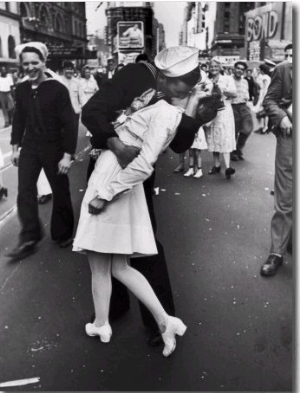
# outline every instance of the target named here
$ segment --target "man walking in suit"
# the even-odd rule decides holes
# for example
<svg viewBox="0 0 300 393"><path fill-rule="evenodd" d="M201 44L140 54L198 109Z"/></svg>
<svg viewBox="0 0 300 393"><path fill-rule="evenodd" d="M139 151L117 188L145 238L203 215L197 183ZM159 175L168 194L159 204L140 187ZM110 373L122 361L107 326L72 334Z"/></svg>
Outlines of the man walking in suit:
<svg viewBox="0 0 300 393"><path fill-rule="evenodd" d="M292 135L293 131L292 118L292 43L285 48L285 61L276 66L265 98L263 104L266 112L274 125L274 130L277 140L275 164L275 186L274 190L275 202L275 211L271 223L271 245L270 254L267 260L263 265L260 272L262 276L267 277L275 275L278 269L283 264L283 257L286 252L292 233L292 215L293 211L292 200L293 185L292 166L292 150L293 144Z"/></svg>

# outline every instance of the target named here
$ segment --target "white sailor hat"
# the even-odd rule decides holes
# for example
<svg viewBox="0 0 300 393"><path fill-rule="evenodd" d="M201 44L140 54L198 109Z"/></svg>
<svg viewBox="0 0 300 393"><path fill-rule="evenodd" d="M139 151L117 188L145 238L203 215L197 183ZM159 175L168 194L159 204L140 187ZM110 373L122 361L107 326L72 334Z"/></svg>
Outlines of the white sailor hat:
<svg viewBox="0 0 300 393"><path fill-rule="evenodd" d="M30 42L29 42L18 45L15 48L15 52L18 58L22 52L25 48L26 47L33 47L38 50L41 54L44 60L46 60L48 55L48 50L45 44L41 42L37 42L34 41Z"/></svg>
<svg viewBox="0 0 300 393"><path fill-rule="evenodd" d="M199 62L198 58L199 54L199 49L194 47L184 46L178 46L174 47L166 48L157 54L154 60L156 67L160 70L162 74L168 77L178 77L186 74L197 68L199 66Z"/></svg>
<svg viewBox="0 0 300 393"><path fill-rule="evenodd" d="M264 63L270 67L275 67L276 65L274 62L268 59L264 59Z"/></svg>

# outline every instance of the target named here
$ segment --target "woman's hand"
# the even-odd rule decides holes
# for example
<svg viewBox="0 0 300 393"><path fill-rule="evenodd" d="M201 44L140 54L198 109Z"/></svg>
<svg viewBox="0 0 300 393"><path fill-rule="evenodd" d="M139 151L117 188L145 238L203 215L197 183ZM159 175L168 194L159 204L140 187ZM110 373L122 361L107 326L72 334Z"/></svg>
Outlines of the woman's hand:
<svg viewBox="0 0 300 393"><path fill-rule="evenodd" d="M190 100L197 100L197 102L202 98L203 98L209 95L209 92L205 84L203 83L199 83L191 90Z"/></svg>
<svg viewBox="0 0 300 393"><path fill-rule="evenodd" d="M104 211L105 207L106 207L107 201L96 197L89 202L88 206L88 210L90 214L97 215Z"/></svg>

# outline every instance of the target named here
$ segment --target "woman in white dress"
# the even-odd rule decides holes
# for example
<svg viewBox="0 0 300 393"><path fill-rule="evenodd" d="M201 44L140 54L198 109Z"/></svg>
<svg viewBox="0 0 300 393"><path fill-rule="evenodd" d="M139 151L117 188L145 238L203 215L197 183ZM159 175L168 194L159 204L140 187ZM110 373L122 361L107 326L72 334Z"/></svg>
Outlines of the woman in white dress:
<svg viewBox="0 0 300 393"><path fill-rule="evenodd" d="M257 118L259 127L257 131L258 132L262 134L264 134L268 132L268 118L266 115L262 104L266 94L271 81L271 78L268 73L270 73L269 68L266 64L262 64L259 66L260 72L259 77L257 77L256 82L259 84L260 88L259 96L258 101L253 110L257 115ZM261 115L258 113L262 113Z"/></svg>
<svg viewBox="0 0 300 393"><path fill-rule="evenodd" d="M235 172L235 170L230 167L230 153L236 149L235 131L235 127L233 111L231 105L230 99L236 97L237 93L235 84L233 78L230 76L221 74L221 63L214 58L210 61L209 69L212 81L220 88L225 106L224 110L218 112L216 118L207 125L205 127L208 150L213 153L214 165L209 172L210 176L221 172L220 154L223 154L225 166L225 174L227 179L230 179Z"/></svg>
<svg viewBox="0 0 300 393"><path fill-rule="evenodd" d="M171 143L182 116L183 109L170 105L164 101L160 101L153 105L144 107L150 100L154 92L150 89L139 98L135 99L131 107L135 111L140 104L143 108L134 113L127 110L118 118L115 124L115 130L122 142L140 148L140 153L124 170L120 167L115 155L110 150L105 150L97 160L95 167L89 181L87 190L82 203L80 217L76 235L73 246L73 251L86 253L92 272L92 291L96 317L94 323L86 324L86 333L90 336L100 336L101 342L109 342L112 334L108 318L111 293L111 275L121 281L150 311L158 324L165 346L162 354L167 357L175 350L176 344L175 334L182 336L187 328L180 319L168 315L157 298L152 288L144 276L129 265L129 258L156 254L157 250L142 183L152 174L154 165L159 155ZM101 207L95 213L92 202L96 197Z"/></svg>

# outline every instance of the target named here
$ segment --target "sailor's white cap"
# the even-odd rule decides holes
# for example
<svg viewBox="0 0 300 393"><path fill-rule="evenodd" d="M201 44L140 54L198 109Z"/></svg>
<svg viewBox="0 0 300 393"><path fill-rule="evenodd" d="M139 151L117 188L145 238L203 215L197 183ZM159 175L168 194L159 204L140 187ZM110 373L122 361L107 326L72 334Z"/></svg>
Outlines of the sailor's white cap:
<svg viewBox="0 0 300 393"><path fill-rule="evenodd" d="M162 74L168 77L178 77L186 74L197 68L199 65L199 58L198 60L199 53L199 49L194 47L184 46L178 46L174 47L166 48L157 54L154 60L156 67L160 70Z"/></svg>

